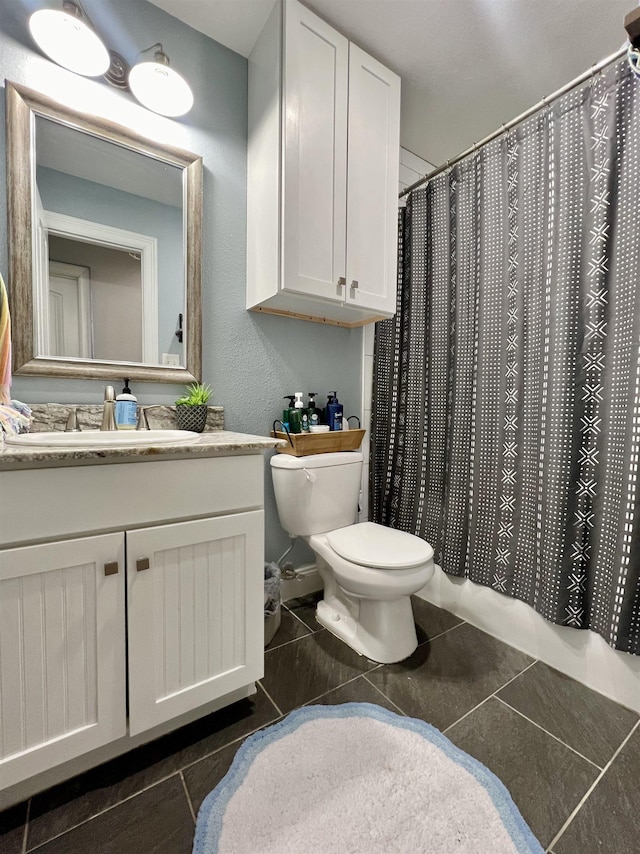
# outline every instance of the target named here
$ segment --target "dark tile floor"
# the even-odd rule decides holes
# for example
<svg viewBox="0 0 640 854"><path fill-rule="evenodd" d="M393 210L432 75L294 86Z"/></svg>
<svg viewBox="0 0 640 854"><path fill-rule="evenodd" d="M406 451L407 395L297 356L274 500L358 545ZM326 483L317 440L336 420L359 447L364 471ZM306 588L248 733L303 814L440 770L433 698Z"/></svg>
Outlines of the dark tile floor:
<svg viewBox="0 0 640 854"><path fill-rule="evenodd" d="M0 854L23 854L29 850L47 854L188 854L191 850L195 816L204 797L226 773L243 738L299 706L311 703L369 702L427 721L446 732L451 740L484 763L502 779L543 847L555 854L632 854L640 851L640 739L637 715L420 599L413 600L420 645L412 657L400 665L380 666L359 656L315 623L313 598L287 603L280 629L265 655L265 676L256 695L52 789L0 815Z"/></svg>

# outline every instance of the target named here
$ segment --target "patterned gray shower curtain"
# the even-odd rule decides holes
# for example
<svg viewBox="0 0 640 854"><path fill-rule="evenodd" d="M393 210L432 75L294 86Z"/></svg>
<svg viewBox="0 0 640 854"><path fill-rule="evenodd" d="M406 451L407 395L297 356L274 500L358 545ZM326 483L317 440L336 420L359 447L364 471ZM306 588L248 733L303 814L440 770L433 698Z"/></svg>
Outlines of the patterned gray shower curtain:
<svg viewBox="0 0 640 854"><path fill-rule="evenodd" d="M411 195L401 219L398 315L377 325L372 432L370 503L373 520L419 535L431 543L443 569L524 601L554 623L597 631L615 648L640 655L640 501L638 487L640 438L640 84L621 61L492 142Z"/></svg>

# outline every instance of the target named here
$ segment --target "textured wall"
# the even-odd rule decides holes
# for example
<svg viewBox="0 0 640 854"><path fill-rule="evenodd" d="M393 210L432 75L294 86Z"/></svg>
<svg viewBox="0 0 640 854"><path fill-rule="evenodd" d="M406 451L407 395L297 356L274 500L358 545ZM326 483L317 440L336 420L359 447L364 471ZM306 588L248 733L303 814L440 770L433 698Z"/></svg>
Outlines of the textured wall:
<svg viewBox="0 0 640 854"><path fill-rule="evenodd" d="M214 387L213 403L224 406L226 426L230 429L265 435L282 407L281 395L298 390L316 390L322 395L337 387L348 414L360 414L361 330L349 330L247 312L244 308L246 215L247 60L192 29L143 0L84 0L84 5L104 39L130 62L152 42L161 41L174 66L189 80L195 95L194 109L180 122L158 117L138 106L128 93L120 93L105 84L77 77L45 59L31 42L27 27L28 13L41 4L35 0L0 0L0 76L60 98L83 100L87 108L149 136L203 155L205 170L203 281L203 379ZM102 398L102 382L25 378L14 379L14 396L29 402L95 402ZM289 541L277 522L268 466L265 466L266 494L266 558L277 558ZM137 383L132 387L142 403L172 403L181 391L179 386ZM0 204L0 272L7 277L6 203ZM6 187L4 138L1 133L0 186ZM292 556L295 563L302 563L310 554L300 545ZM3 87L0 120L4 126L4 91Z"/></svg>

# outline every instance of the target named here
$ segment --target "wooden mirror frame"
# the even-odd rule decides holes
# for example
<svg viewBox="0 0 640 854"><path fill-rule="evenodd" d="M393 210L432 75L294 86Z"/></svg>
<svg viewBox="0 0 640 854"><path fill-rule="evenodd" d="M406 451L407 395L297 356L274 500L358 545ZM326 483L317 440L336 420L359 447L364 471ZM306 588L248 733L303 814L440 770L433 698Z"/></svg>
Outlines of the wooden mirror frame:
<svg viewBox="0 0 640 854"><path fill-rule="evenodd" d="M9 292L11 296L13 368L14 375L100 379L126 376L133 380L179 383L201 380L202 342L201 307L203 172L202 158L187 151L154 143L115 123L76 112L35 91L6 80L7 186L9 263ZM128 362L40 356L35 353L34 327L33 258L33 224L32 201L35 178L35 115L44 117L183 169L183 204L185 249L186 363L184 367L170 367Z"/></svg>

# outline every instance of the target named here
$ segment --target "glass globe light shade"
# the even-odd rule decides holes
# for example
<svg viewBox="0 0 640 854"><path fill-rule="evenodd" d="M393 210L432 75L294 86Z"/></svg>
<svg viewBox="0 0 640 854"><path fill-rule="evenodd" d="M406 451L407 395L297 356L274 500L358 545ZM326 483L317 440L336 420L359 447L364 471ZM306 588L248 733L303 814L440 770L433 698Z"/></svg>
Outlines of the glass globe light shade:
<svg viewBox="0 0 640 854"><path fill-rule="evenodd" d="M110 61L107 49L93 29L71 11L43 9L32 14L29 20L29 27L34 40L45 54L53 61L69 70L84 76L95 77L103 75L109 67Z"/></svg>
<svg viewBox="0 0 640 854"><path fill-rule="evenodd" d="M172 117L184 115L191 109L194 101L193 94L188 84L181 75L176 72L168 65L168 61L157 61L165 55L157 53L154 61L144 61L139 63L132 68L129 75L129 86L136 99L146 108L161 115Z"/></svg>

